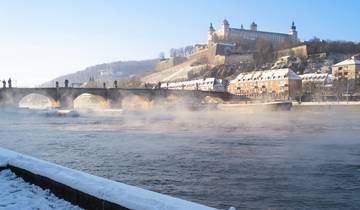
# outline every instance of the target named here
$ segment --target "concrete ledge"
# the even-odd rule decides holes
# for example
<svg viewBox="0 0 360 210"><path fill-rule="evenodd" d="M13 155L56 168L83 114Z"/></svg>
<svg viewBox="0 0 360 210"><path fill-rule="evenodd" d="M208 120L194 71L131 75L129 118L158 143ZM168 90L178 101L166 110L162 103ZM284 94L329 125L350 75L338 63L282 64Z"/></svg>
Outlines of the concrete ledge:
<svg viewBox="0 0 360 210"><path fill-rule="evenodd" d="M84 209L99 210L127 210L129 209L119 205L96 197L72 188L68 186L50 179L46 177L32 173L28 171L14 166L9 165L6 167L0 167L0 170L9 169L18 176L24 179L25 181L38 186L44 189L48 189L54 194L58 197L67 201L74 205L76 205Z"/></svg>
<svg viewBox="0 0 360 210"><path fill-rule="evenodd" d="M161 210L216 210L214 208L155 192L96 176L80 171L68 168L42 160L38 159L12 151L6 149L0 148L0 167L9 169L18 176L23 178L26 181L53 192L56 196L85 209L98 210L123 209Z"/></svg>

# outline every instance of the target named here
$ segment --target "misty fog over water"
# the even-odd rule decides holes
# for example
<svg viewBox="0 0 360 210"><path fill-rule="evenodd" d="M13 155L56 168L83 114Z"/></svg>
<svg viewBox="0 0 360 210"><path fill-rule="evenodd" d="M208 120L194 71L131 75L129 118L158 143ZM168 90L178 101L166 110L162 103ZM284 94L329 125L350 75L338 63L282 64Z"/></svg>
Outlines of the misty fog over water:
<svg viewBox="0 0 360 210"><path fill-rule="evenodd" d="M80 113L80 117L55 117L48 111L17 109L1 109L0 114L0 146L72 168L121 182L211 206L224 209L232 206L241 209L360 209L360 112L315 112L311 111L297 112L226 112L208 111L198 112L157 110L150 112L121 112L113 111L98 113Z"/></svg>

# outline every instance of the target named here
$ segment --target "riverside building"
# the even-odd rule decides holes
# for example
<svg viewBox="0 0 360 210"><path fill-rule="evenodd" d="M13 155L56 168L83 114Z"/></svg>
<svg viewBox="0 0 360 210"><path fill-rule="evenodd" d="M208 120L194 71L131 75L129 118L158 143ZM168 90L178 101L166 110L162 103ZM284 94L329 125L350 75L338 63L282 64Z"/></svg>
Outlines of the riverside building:
<svg viewBox="0 0 360 210"><path fill-rule="evenodd" d="M301 77L297 75L294 71L288 68L279 69L260 71L256 71L240 73L235 79L231 81L228 87L228 91L233 94L238 95L243 95L251 98L262 97L268 97L274 99L290 99L300 95L301 93L302 81Z"/></svg>
<svg viewBox="0 0 360 210"><path fill-rule="evenodd" d="M331 86L332 84L332 75L327 73L306 73L308 74L299 75L302 79L302 86L311 85L316 87L320 87Z"/></svg>
<svg viewBox="0 0 360 210"><path fill-rule="evenodd" d="M332 69L332 73L334 82L334 85L338 86L341 85L345 85L347 90L348 89L353 89L357 86L356 85L360 84L360 55L355 55L348 59L333 65Z"/></svg>

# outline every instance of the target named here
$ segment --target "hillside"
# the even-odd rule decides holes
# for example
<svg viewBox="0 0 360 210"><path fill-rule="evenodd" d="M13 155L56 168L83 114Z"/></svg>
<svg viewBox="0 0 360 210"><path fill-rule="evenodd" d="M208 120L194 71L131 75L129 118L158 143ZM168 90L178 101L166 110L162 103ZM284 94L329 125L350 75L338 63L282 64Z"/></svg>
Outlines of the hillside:
<svg viewBox="0 0 360 210"><path fill-rule="evenodd" d="M162 82L196 79L207 77L214 77L222 79L232 79L242 72L256 70L260 70L282 68L291 68L299 74L317 72L330 73L332 65L343 60L360 51L360 44L351 42L325 41L318 42L313 40L302 43L306 45L307 49L306 56L301 56L293 54L293 50L288 50L287 54L279 56L278 51L271 51L260 48L252 52L253 60L245 62L238 60L234 60L230 63L216 63L216 57L210 59L207 56L204 62L204 56L207 50L200 51L199 55L192 54L182 57L186 59L179 63L163 69L157 69L157 64L161 64L158 59L145 60L141 61L121 61L96 65L74 73L61 76L41 85L43 86L54 86L56 80L63 84L64 80L68 79L70 84L88 82L90 77L94 78L97 87L102 87L104 81L108 87L113 86L113 80L119 80L119 87L137 87L142 86L146 83L156 84Z"/></svg>
<svg viewBox="0 0 360 210"><path fill-rule="evenodd" d="M89 81L89 77L93 77L96 81L109 83L106 85L112 85L112 81L115 80L126 79L132 76L136 76L144 74L144 73L153 71L155 67L158 62L158 59L148 59L150 60L134 61L121 61L106 63L88 67L83 70L70 74L63 75L41 85L42 86L54 86L55 81L59 81L61 85L67 78L70 82L70 84L75 83L83 83Z"/></svg>
<svg viewBox="0 0 360 210"><path fill-rule="evenodd" d="M216 63L217 56L211 60L207 60L207 64L199 61L197 56L188 56L186 61L168 68L150 73L142 77L141 80L144 83L152 83L173 81L197 79L208 77L215 77L221 79L234 79L239 73L256 70L276 69L285 68L290 68L299 74L319 72L326 73L331 73L331 69L332 65L348 58L360 52L360 43L340 41L325 41L311 40L299 44L290 48L284 48L278 51L266 46L257 46L256 50L251 52L253 59L246 62L234 59L230 62ZM226 54L226 56L231 56L231 54ZM298 51L302 49L305 51Z"/></svg>
<svg viewBox="0 0 360 210"><path fill-rule="evenodd" d="M145 83L153 83L170 81L181 80L187 80L190 74L192 74L195 72L203 72L209 69L210 65L204 64L198 65L194 65L194 63L198 60L195 58L193 59L189 59L186 61L180 64L164 70L152 72L146 75L141 78L141 81Z"/></svg>

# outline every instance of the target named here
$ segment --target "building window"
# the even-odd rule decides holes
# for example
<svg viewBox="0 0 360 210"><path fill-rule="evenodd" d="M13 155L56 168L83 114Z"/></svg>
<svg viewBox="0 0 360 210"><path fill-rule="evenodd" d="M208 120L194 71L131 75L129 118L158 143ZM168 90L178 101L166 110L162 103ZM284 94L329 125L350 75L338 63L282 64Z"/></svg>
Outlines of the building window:
<svg viewBox="0 0 360 210"><path fill-rule="evenodd" d="M342 67L338 67L338 70L342 70L343 68Z"/></svg>

